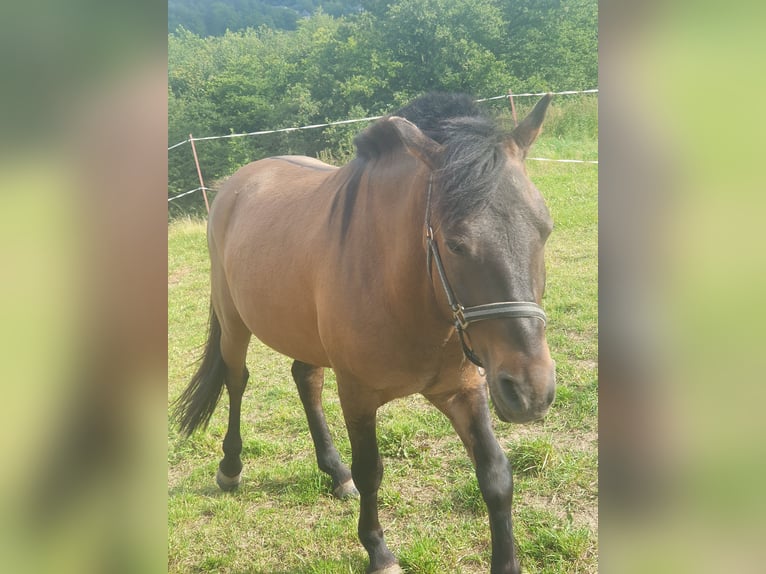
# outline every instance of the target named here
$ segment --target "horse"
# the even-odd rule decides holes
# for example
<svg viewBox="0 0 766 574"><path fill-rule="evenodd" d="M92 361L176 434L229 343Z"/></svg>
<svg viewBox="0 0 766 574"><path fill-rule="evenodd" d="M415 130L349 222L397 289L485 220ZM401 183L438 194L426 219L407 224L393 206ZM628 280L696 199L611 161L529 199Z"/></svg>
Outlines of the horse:
<svg viewBox="0 0 766 574"><path fill-rule="evenodd" d="M230 398L228 425L215 481L223 491L235 488L242 478L240 409L249 373L244 362L251 335L293 360L291 371L307 418L319 468L331 477L335 497L359 496L358 536L369 557L368 574L402 573L395 555L387 547L378 515L378 490L384 471L376 440L376 412L383 404L418 392L448 417L474 465L480 490L488 509L492 545L491 574L520 573L511 520L513 481L510 464L492 430L489 397L500 421L522 423L543 418L555 398L555 367L545 337L546 316L541 306L545 285L544 244L554 225L541 194L528 177L524 161L541 128L552 94L546 94L512 131L481 112L472 98L461 94L428 94L372 124L355 137L356 157L339 169L307 156L268 157L242 167L224 183L210 210L207 233L211 265L211 297L209 331L198 370L175 403L174 418L184 436L207 424L225 385ZM342 462L330 436L321 403L325 367L333 369L352 452L351 469Z"/></svg>

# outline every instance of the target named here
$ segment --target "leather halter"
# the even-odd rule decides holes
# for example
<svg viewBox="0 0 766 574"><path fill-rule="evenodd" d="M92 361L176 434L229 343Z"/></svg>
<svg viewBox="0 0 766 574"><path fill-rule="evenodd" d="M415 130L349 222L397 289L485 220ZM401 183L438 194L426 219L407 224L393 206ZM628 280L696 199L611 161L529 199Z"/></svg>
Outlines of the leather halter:
<svg viewBox="0 0 766 574"><path fill-rule="evenodd" d="M517 301L488 303L467 308L460 304L448 280L430 222L431 198L433 174L430 174L425 215L425 228L427 247L427 270L431 277L431 261L435 263L440 281L453 314L454 325L459 337L464 353L469 360L479 367L484 368L482 362L466 342L465 331L470 324L478 321L503 318L535 318L541 320L545 326L547 317L542 307L533 302L521 302Z"/></svg>

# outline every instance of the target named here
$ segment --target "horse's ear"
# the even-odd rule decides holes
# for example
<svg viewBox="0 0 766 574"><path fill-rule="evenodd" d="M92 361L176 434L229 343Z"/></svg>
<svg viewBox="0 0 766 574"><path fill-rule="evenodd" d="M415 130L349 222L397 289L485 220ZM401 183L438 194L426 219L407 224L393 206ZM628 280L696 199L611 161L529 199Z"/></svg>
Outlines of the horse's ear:
<svg viewBox="0 0 766 574"><path fill-rule="evenodd" d="M396 116L390 116L386 119L396 130L400 140L410 153L422 161L432 169L436 169L440 167L443 147L435 141L423 133L416 125L404 118Z"/></svg>
<svg viewBox="0 0 766 574"><path fill-rule="evenodd" d="M547 93L535 106L533 109L511 133L511 137L515 143L519 146L525 156L527 152L539 135L545 115L553 94Z"/></svg>

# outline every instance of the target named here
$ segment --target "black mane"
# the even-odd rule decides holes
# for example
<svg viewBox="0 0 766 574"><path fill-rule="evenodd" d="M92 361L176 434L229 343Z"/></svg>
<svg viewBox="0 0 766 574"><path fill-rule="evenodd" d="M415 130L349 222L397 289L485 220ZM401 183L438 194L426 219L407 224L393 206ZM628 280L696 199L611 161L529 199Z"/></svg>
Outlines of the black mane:
<svg viewBox="0 0 766 574"><path fill-rule="evenodd" d="M441 168L435 172L435 191L433 200L437 217L444 226L462 220L486 204L496 189L503 163L502 142L510 135L498 126L495 120L484 114L470 96L463 94L431 93L420 97L390 115L401 116L413 123L429 137L444 147L444 160ZM375 156L387 148L390 140L382 129L367 129L355 139L358 156L365 159Z"/></svg>
<svg viewBox="0 0 766 574"><path fill-rule="evenodd" d="M445 143L445 133L443 123L448 120L463 117L481 117L482 113L476 104L473 98L465 94L430 93L422 96L396 111L392 115L403 117L416 125L428 136L441 144Z"/></svg>
<svg viewBox="0 0 766 574"><path fill-rule="evenodd" d="M500 173L504 164L503 141L510 137L507 132L499 128L494 120L482 113L472 97L464 94L431 93L420 97L391 114L408 120L443 147L442 166L434 172L434 190L432 198L432 214L435 225L448 227L466 218L488 204L502 180ZM386 154L400 144L398 132L391 122L380 121L374 123L355 137L356 157L350 164L343 193L337 194L333 200L332 212L341 216L341 238L345 236L350 225L361 179L370 162Z"/></svg>

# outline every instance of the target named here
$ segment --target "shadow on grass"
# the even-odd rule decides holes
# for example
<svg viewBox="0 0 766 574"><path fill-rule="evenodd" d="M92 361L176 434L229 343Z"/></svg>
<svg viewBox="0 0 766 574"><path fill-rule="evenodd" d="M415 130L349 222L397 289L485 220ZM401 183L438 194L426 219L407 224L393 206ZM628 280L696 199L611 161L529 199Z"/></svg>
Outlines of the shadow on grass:
<svg viewBox="0 0 766 574"><path fill-rule="evenodd" d="M180 484L168 490L168 498L173 498L187 494L214 498L231 497L246 499L254 494L263 496L289 504L311 504L327 498L336 499L332 494L332 482L330 478L322 473L314 472L298 472L293 475L281 477L259 476L251 478L244 477L242 482L236 489L229 491L222 491L216 484L214 476L210 477L209 483L198 485Z"/></svg>

